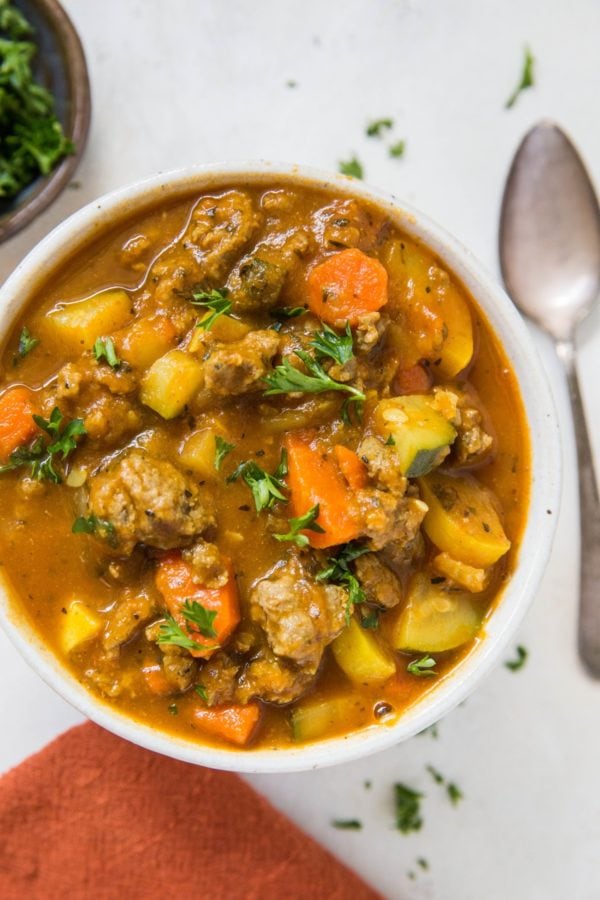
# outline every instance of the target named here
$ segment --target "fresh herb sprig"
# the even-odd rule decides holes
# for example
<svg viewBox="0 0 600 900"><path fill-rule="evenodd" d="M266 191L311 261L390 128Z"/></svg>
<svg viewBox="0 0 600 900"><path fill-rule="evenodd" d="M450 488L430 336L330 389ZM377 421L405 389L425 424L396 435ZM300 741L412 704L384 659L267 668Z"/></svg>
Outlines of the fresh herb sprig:
<svg viewBox="0 0 600 900"><path fill-rule="evenodd" d="M40 342L40 340L32 336L27 327L24 326L21 331L19 337L17 353L18 358L22 359L28 355Z"/></svg>
<svg viewBox="0 0 600 900"><path fill-rule="evenodd" d="M116 533L114 525L110 521L103 519L92 514L88 517L82 516L77 517L74 521L71 529L73 534L94 534L106 540L113 545L116 543Z"/></svg>
<svg viewBox="0 0 600 900"><path fill-rule="evenodd" d="M341 366L352 359L354 355L353 348L353 338L349 323L347 323L344 333L340 334L325 323L321 331L315 333L310 342L310 346L314 349L318 359L328 357L332 359Z"/></svg>
<svg viewBox="0 0 600 900"><path fill-rule="evenodd" d="M430 656L427 655L418 659L415 659L408 663L407 668L407 672L412 675L418 677L434 677L438 674L435 670L436 660Z"/></svg>
<svg viewBox="0 0 600 900"><path fill-rule="evenodd" d="M354 401L364 402L365 394L354 386L336 381L327 374L318 360L305 351L297 350L294 354L305 364L308 374L293 366L288 357L262 380L268 385L265 396L275 395L287 393L322 393L328 391L337 391L349 393Z"/></svg>
<svg viewBox="0 0 600 900"><path fill-rule="evenodd" d="M235 447L235 444L229 443L219 435L215 435L215 448L214 467L218 472L224 459Z"/></svg>
<svg viewBox="0 0 600 900"><path fill-rule="evenodd" d="M318 533L324 533L325 531L316 521L319 515L319 504L317 504L300 517L293 517L288 520L289 530L287 533L276 533L273 535L275 539L281 542L291 542L300 547L306 547L309 543L309 539L307 535L300 533L304 530L309 530Z"/></svg>
<svg viewBox="0 0 600 900"><path fill-rule="evenodd" d="M252 460L241 463L227 479L228 483L235 482L240 476L251 490L257 512L272 508L277 501L287 502L286 485L283 479L287 474L288 470L287 459L287 451L282 448L279 465L273 474L268 473Z"/></svg>
<svg viewBox="0 0 600 900"><path fill-rule="evenodd" d="M167 616L160 626L157 642L161 644L168 644L178 646L189 651L202 651L218 649L219 644L206 645L195 640L193 636L198 633L207 638L215 638L217 633L214 627L214 621L218 612L206 608L197 601L187 599L180 610L185 620L185 631L172 616Z"/></svg>
<svg viewBox="0 0 600 900"><path fill-rule="evenodd" d="M62 477L54 467L59 455L64 462L70 454L77 446L77 439L86 434L83 420L79 418L72 420L63 426L64 418L59 408L55 406L48 420L38 415L33 415L33 421L52 439L49 441L41 435L30 446L18 448L10 454L9 461L0 467L0 474L26 466L30 466L30 473L32 478L39 481L46 480L57 484L62 482Z"/></svg>
<svg viewBox="0 0 600 900"><path fill-rule="evenodd" d="M350 568L350 563L359 557L369 552L369 548L356 542L349 542L343 546L337 556L328 558L328 566L320 571L316 576L316 580L340 585L346 588L348 592L348 599L346 607L346 624L349 624L350 619L354 606L365 602L366 596L358 580ZM372 628L378 626L372 621L365 625L363 620L363 627Z"/></svg>
<svg viewBox="0 0 600 900"><path fill-rule="evenodd" d="M208 292L200 290L192 293L191 303L200 309L205 310L207 314L197 323L197 327L208 331L222 315L229 314L233 306L232 301L228 299L228 288L221 289L213 289Z"/></svg>
<svg viewBox="0 0 600 900"><path fill-rule="evenodd" d="M182 613L187 622L191 623L204 637L212 638L216 638L217 633L214 627L214 622L217 615L217 611L208 609L202 604L195 600L187 599L184 603L182 609Z"/></svg>
<svg viewBox="0 0 600 900"><path fill-rule="evenodd" d="M104 360L113 368L117 368L121 365L121 361L118 357L113 339L109 337L105 338L98 338L95 342L93 348L93 355L98 362Z"/></svg>

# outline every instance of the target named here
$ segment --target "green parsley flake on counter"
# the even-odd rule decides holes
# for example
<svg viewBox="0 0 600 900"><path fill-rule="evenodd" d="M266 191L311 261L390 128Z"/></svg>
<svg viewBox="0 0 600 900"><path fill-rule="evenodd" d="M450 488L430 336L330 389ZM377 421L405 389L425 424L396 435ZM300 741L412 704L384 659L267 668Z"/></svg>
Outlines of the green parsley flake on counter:
<svg viewBox="0 0 600 900"><path fill-rule="evenodd" d="M356 157L354 157L346 161L340 161L339 166L339 172L344 175L351 176L362 180L364 176L364 170L362 165Z"/></svg>
<svg viewBox="0 0 600 900"><path fill-rule="evenodd" d="M331 825L336 828L342 830L352 830L356 831L362 829L362 822L357 819L335 819L331 821Z"/></svg>
<svg viewBox="0 0 600 900"><path fill-rule="evenodd" d="M517 659L506 661L504 664L506 668L513 672L518 671L523 668L528 657L528 650L523 646L519 644L516 648Z"/></svg>
<svg viewBox="0 0 600 900"><path fill-rule="evenodd" d="M366 135L370 137L381 137L384 131L392 128L394 123L393 119L389 118L381 118L372 121L368 124L365 130Z"/></svg>
<svg viewBox="0 0 600 900"><path fill-rule="evenodd" d="M394 784L394 792L396 816L396 828L404 834L420 830L422 826L423 821L421 817L420 804L423 794L412 789L401 783Z"/></svg>
<svg viewBox="0 0 600 900"><path fill-rule="evenodd" d="M522 91L534 86L534 66L535 60L529 48L525 46L522 70L520 80L516 87L504 105L506 109L512 108L515 104Z"/></svg>
<svg viewBox="0 0 600 900"><path fill-rule="evenodd" d="M404 156L406 148L406 140L400 140L388 148L388 153L390 157L395 158L401 158Z"/></svg>

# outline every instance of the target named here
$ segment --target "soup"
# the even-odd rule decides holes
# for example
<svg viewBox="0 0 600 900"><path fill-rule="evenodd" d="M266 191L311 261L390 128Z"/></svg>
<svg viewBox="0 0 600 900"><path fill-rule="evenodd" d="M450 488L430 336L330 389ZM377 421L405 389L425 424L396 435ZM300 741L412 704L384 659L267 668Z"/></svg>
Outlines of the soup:
<svg viewBox="0 0 600 900"><path fill-rule="evenodd" d="M77 680L104 702L157 729L223 747L282 748L391 722L454 668L476 643L516 561L529 498L529 448L522 402L509 362L477 305L434 253L404 234L386 211L368 202L286 182L252 187L231 183L124 219L45 279L4 347L0 385L0 560L18 606Z"/></svg>

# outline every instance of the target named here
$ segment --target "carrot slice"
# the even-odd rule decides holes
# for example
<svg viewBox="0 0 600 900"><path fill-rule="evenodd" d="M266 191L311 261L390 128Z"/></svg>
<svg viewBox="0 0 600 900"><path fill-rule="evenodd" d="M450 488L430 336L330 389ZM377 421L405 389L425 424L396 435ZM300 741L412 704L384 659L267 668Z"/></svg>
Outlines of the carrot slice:
<svg viewBox="0 0 600 900"><path fill-rule="evenodd" d="M161 665L157 662L148 662L143 665L141 670L149 690L154 694L161 696L170 694L173 690L165 675Z"/></svg>
<svg viewBox="0 0 600 900"><path fill-rule="evenodd" d="M431 387L432 381L430 372L421 364L416 364L406 368L400 367L393 378L392 385L393 392L397 395L428 393Z"/></svg>
<svg viewBox="0 0 600 900"><path fill-rule="evenodd" d="M213 707L199 706L194 709L193 715L195 721L203 731L240 746L247 745L254 735L261 716L261 709L258 703L251 703L244 705L217 706Z"/></svg>
<svg viewBox="0 0 600 900"><path fill-rule="evenodd" d="M347 542L357 537L361 530L360 513L355 500L334 460L327 455L314 438L314 432L288 434L285 441L288 457L288 472L287 481L290 492L290 506L294 517L305 515L314 505L319 504L319 515L316 523L324 529L324 533L318 533L307 530L305 533L313 547L324 548Z"/></svg>
<svg viewBox="0 0 600 900"><path fill-rule="evenodd" d="M224 560L229 576L226 584L219 588L210 588L194 583L192 567L186 563L178 551L167 554L160 560L156 575L156 586L163 596L169 611L177 623L191 639L207 647L207 650L190 650L192 657L209 658L225 641L240 622L240 611L238 590L231 559ZM217 613L212 626L216 633L216 637L208 637L202 634L194 623L188 621L181 611L186 600L196 601L207 609Z"/></svg>
<svg viewBox="0 0 600 900"><path fill-rule="evenodd" d="M323 321L333 326L341 320L355 326L360 316L380 309L387 301L388 276L385 267L376 259L368 256L357 248L350 248L334 254L312 269L308 277L308 304L311 311Z"/></svg>
<svg viewBox="0 0 600 900"><path fill-rule="evenodd" d="M13 451L27 442L34 436L38 429L31 416L39 411L34 402L32 392L24 387L15 387L7 391L0 396L0 461L5 462Z"/></svg>
<svg viewBox="0 0 600 900"><path fill-rule="evenodd" d="M368 471L366 466L356 453L342 445L336 445L333 451L339 468L350 488L357 490L365 488L368 482Z"/></svg>

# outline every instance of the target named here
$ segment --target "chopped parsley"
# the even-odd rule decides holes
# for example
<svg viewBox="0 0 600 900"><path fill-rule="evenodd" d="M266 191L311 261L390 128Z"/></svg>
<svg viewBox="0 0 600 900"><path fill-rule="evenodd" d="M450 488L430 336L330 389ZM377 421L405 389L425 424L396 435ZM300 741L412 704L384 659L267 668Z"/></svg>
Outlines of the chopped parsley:
<svg viewBox="0 0 600 900"><path fill-rule="evenodd" d="M505 109L511 109L515 104L522 91L531 87L534 85L534 66L535 60L529 48L525 47L520 79L517 85L505 103Z"/></svg>
<svg viewBox="0 0 600 900"><path fill-rule="evenodd" d="M17 354L19 359L22 359L26 356L40 343L39 339L33 337L25 325L21 331L19 337Z"/></svg>
<svg viewBox="0 0 600 900"><path fill-rule="evenodd" d="M361 615L360 622L361 626L365 629L372 630L376 630L379 626L379 614L378 610L374 609L370 609L368 613Z"/></svg>
<svg viewBox="0 0 600 900"><path fill-rule="evenodd" d="M82 419L74 419L63 426L64 418L61 411L55 406L48 420L38 415L33 415L33 419L40 429L46 432L51 440L40 436L29 447L20 447L11 453L8 462L0 467L0 474L26 466L30 466L30 476L34 479L40 481L46 480L57 484L62 482L62 476L56 470L54 465L60 453L63 462L77 446L77 438L86 434L86 430Z"/></svg>
<svg viewBox="0 0 600 900"><path fill-rule="evenodd" d="M205 703L208 703L208 695L205 686L202 684L198 684L194 686L194 690L201 698Z"/></svg>
<svg viewBox="0 0 600 900"><path fill-rule="evenodd" d="M219 470L222 462L226 455L230 453L235 447L235 445L228 442L218 435L215 438L215 451L214 466L217 471Z"/></svg>
<svg viewBox="0 0 600 900"><path fill-rule="evenodd" d="M394 123L393 119L389 118L382 118L372 121L368 124L365 130L366 135L370 137L381 137L385 130L388 130L392 128Z"/></svg>
<svg viewBox="0 0 600 900"><path fill-rule="evenodd" d="M420 867L422 869L426 872L429 868L429 864L428 861L424 858L423 857L419 857L418 859L417 857L417 863Z"/></svg>
<svg viewBox="0 0 600 900"><path fill-rule="evenodd" d="M164 621L160 626L157 643L162 644L168 644L178 646L189 651L202 651L216 649L218 645L204 645L192 639L177 623L173 617L167 616ZM189 632L189 625L187 627Z"/></svg>
<svg viewBox="0 0 600 900"><path fill-rule="evenodd" d="M277 533L273 535L275 539L281 542L291 542L300 547L306 547L309 543L309 539L306 535L299 533L303 530L309 530L318 533L323 533L326 531L315 522L319 515L319 504L316 504L304 514L298 517L288 519L289 531L284 534Z"/></svg>
<svg viewBox="0 0 600 900"><path fill-rule="evenodd" d="M365 395L357 388L348 384L339 382L330 377L317 359L305 351L296 350L295 355L305 364L308 374L293 366L287 357L268 375L263 380L268 386L265 396L287 393L320 393L328 391L339 391L351 394L353 402L365 400Z"/></svg>
<svg viewBox="0 0 600 900"><path fill-rule="evenodd" d="M523 668L528 657L528 650L523 646L519 644L516 648L516 659L510 660L504 663L505 667L511 671L516 672Z"/></svg>
<svg viewBox="0 0 600 900"><path fill-rule="evenodd" d="M426 768L431 775L434 781L438 784L444 784L444 778L442 774L431 765L427 765Z"/></svg>
<svg viewBox="0 0 600 900"><path fill-rule="evenodd" d="M206 315L197 323L197 327L205 330L209 330L220 316L228 314L231 311L233 303L228 299L228 291L226 287L221 289L213 289L208 292L199 290L192 293L192 304L197 307L206 311Z"/></svg>
<svg viewBox="0 0 600 900"><path fill-rule="evenodd" d="M102 538L106 539L111 543L115 544L115 527L110 521L100 518L92 514L88 517L80 516L75 519L72 526L72 534L95 534Z"/></svg>
<svg viewBox="0 0 600 900"><path fill-rule="evenodd" d="M314 348L317 358L329 357L341 366L353 358L354 354L353 349L353 337L349 324L347 323L345 332L340 335L333 329L326 324L324 324L322 331L316 332L310 342L310 346Z"/></svg>
<svg viewBox="0 0 600 900"><path fill-rule="evenodd" d="M95 359L99 362L104 359L112 368L116 368L120 366L121 362L117 355L113 339L109 337L107 338L98 338L95 342L93 348L93 352Z"/></svg>
<svg viewBox="0 0 600 900"><path fill-rule="evenodd" d="M423 822L421 817L420 804L423 794L412 789L401 783L396 783L394 786L395 810L396 814L396 828L404 834L420 830L422 826Z"/></svg>
<svg viewBox="0 0 600 900"><path fill-rule="evenodd" d="M390 157L395 158L401 158L404 156L406 148L406 140L400 140L388 147L388 153Z"/></svg>
<svg viewBox="0 0 600 900"><path fill-rule="evenodd" d="M329 557L327 561L329 565L317 573L316 580L340 585L346 588L348 592L348 599L346 607L346 624L348 624L355 605L364 603L366 598L360 583L350 568L350 562L369 552L369 548L357 542L349 542L343 546L336 557ZM372 624L365 624L365 618L362 622L364 628L378 627Z"/></svg>
<svg viewBox="0 0 600 900"><path fill-rule="evenodd" d="M283 479L287 473L287 451L282 448L279 466L272 475L268 473L252 460L241 463L227 479L228 483L234 482L240 477L251 489L255 505L256 511L260 512L264 509L270 509L278 501L287 502L287 497L285 493L286 485Z"/></svg>
<svg viewBox="0 0 600 900"><path fill-rule="evenodd" d="M385 442L386 447L387 446L395 446L396 442L391 432Z"/></svg>
<svg viewBox="0 0 600 900"><path fill-rule="evenodd" d="M363 179L364 175L364 170L362 165L356 157L353 157L346 161L340 161L338 169L341 174L354 177L358 179Z"/></svg>
<svg viewBox="0 0 600 900"><path fill-rule="evenodd" d="M427 655L419 659L412 660L407 666L407 672L413 676L422 677L429 677L438 675L434 668L436 665L436 660Z"/></svg>
<svg viewBox="0 0 600 900"><path fill-rule="evenodd" d="M269 311L269 315L273 318L284 320L298 317L308 312L307 307L301 306L296 307L278 307Z"/></svg>
<svg viewBox="0 0 600 900"><path fill-rule="evenodd" d="M74 145L65 135L55 112L54 98L50 92L35 80L32 63L38 49L31 40L34 30L18 9L7 0L0 1L0 199L11 199L40 175L47 175L63 157L74 152Z"/></svg>
<svg viewBox="0 0 600 900"><path fill-rule="evenodd" d="M453 806L456 806L463 797L462 792L455 783L447 781L441 773L431 765L427 765L426 769L438 785L445 786L446 792L449 799Z"/></svg>
<svg viewBox="0 0 600 900"><path fill-rule="evenodd" d="M357 831L362 829L362 822L357 819L335 819L331 821L331 825L337 829L346 830L352 830Z"/></svg>
<svg viewBox="0 0 600 900"><path fill-rule="evenodd" d="M182 608L182 613L187 622L192 623L195 627L204 637L215 638L217 633L214 627L214 621L217 615L217 611L208 609L202 604L194 600L186 599Z"/></svg>

